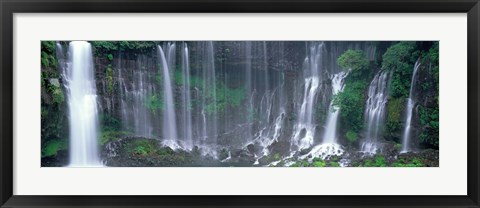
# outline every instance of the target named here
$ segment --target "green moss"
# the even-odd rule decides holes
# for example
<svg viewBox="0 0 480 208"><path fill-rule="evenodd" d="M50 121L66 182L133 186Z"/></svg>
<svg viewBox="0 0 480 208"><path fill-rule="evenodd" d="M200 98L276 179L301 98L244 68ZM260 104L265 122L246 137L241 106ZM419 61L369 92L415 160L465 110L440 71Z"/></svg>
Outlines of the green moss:
<svg viewBox="0 0 480 208"><path fill-rule="evenodd" d="M363 166L366 167L375 167L373 160L369 159L367 159L366 161L365 159Z"/></svg>
<svg viewBox="0 0 480 208"><path fill-rule="evenodd" d="M127 152L134 155L139 156L145 156L155 154L157 154L157 149L154 141L152 141L145 139L138 139L131 142L129 143L127 148Z"/></svg>
<svg viewBox="0 0 480 208"><path fill-rule="evenodd" d="M352 131L348 131L346 134L346 137L348 141L353 143L353 142L357 141L357 133L356 133Z"/></svg>
<svg viewBox="0 0 480 208"><path fill-rule="evenodd" d="M330 161L328 165L330 167L340 167L340 164L338 162Z"/></svg>
<svg viewBox="0 0 480 208"><path fill-rule="evenodd" d="M107 57L108 60L111 61L113 60L113 54L108 54Z"/></svg>
<svg viewBox="0 0 480 208"><path fill-rule="evenodd" d="M128 133L130 132L123 131L105 130L101 132L100 141L99 141L102 146L109 142L114 141L116 141L130 134Z"/></svg>
<svg viewBox="0 0 480 208"><path fill-rule="evenodd" d="M401 129L402 127L402 119L401 114L404 108L404 99L402 98L398 98L394 99L390 99L387 105L387 117L386 126L387 132L393 133Z"/></svg>
<svg viewBox="0 0 480 208"><path fill-rule="evenodd" d="M275 153L273 156L273 160L276 161L280 160L281 159L281 155L279 153Z"/></svg>
<svg viewBox="0 0 480 208"><path fill-rule="evenodd" d="M211 89L203 90L207 93L205 98L207 102L205 109L207 113L220 112L224 112L226 107L239 107L242 102L245 98L245 92L244 88L230 88L226 86L222 83L217 83L217 87L216 87L215 91ZM248 116L254 119L256 111L252 110Z"/></svg>
<svg viewBox="0 0 480 208"><path fill-rule="evenodd" d="M109 64L106 69L105 74L105 79L107 87L107 93L111 95L113 94L114 86L114 73L111 64Z"/></svg>
<svg viewBox="0 0 480 208"><path fill-rule="evenodd" d="M404 159L400 159L396 161L391 165L394 167L424 167L424 165L419 158L414 158L410 161L405 161Z"/></svg>
<svg viewBox="0 0 480 208"><path fill-rule="evenodd" d="M153 114L157 114L155 113L159 112L163 111L164 107L164 105L163 96L159 94L154 94L147 97L145 103L145 107L150 110Z"/></svg>
<svg viewBox="0 0 480 208"><path fill-rule="evenodd" d="M314 161L313 162L313 166L316 167L326 167L327 165L327 163L325 161L321 160L316 160Z"/></svg>
<svg viewBox="0 0 480 208"><path fill-rule="evenodd" d="M42 145L41 156L44 157L56 156L58 152L58 151L65 150L68 148L68 144L64 140L58 139L54 139L56 140L51 140Z"/></svg>

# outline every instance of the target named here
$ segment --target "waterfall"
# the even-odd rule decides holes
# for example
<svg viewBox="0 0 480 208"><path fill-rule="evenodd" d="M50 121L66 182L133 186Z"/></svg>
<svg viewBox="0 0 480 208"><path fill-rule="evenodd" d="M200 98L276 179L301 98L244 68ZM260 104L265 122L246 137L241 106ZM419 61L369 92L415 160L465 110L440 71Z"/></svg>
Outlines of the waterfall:
<svg viewBox="0 0 480 208"><path fill-rule="evenodd" d="M410 141L411 127L411 121L413 113L413 109L415 105L414 97L413 93L414 91L416 78L416 74L421 64L420 65L420 60L417 60L414 66L409 94L409 96L407 100L406 112L407 112L405 123L405 127L402 138L402 148L401 152L404 153L411 151L410 146L409 139Z"/></svg>
<svg viewBox="0 0 480 208"><path fill-rule="evenodd" d="M314 121L314 113L315 99L317 91L319 87L320 81L319 71L321 66L321 61L322 55L324 48L324 44L322 43L311 47L309 55L305 58L304 65L304 77L305 83L304 88L303 99L298 115L298 119L297 123L294 128L293 143L300 149L305 149L310 147L314 142L315 133L315 129L316 125Z"/></svg>
<svg viewBox="0 0 480 208"><path fill-rule="evenodd" d="M212 144L216 144L217 130L217 124L218 120L217 113L217 89L215 67L215 58L213 42L209 41L207 42L203 42L201 46L203 47L201 56L202 66L203 89L202 104L200 115L202 119L203 139L204 143Z"/></svg>
<svg viewBox="0 0 480 208"><path fill-rule="evenodd" d="M337 122L340 109L337 107L333 105L333 98L330 104L329 111L329 112L327 117L326 128L323 139L323 143L329 144L333 144L337 142L336 141ZM343 91L344 85L344 79L347 75L348 73L342 71L341 73L335 74L332 78L332 94L335 95Z"/></svg>
<svg viewBox="0 0 480 208"><path fill-rule="evenodd" d="M337 144L337 126L339 113L340 109L333 105L333 98L330 104L327 119L325 127L325 132L323 138L323 142L319 145L315 146L309 153L301 157L302 158L308 157L310 159L319 157L323 159L328 156L333 155L339 155L343 154L343 150L339 144ZM344 85L344 80L348 73L343 71L332 76L332 94L335 95L343 91Z"/></svg>
<svg viewBox="0 0 480 208"><path fill-rule="evenodd" d="M249 123L247 131L245 137L244 135L245 142L248 142L253 136L253 127L252 129L253 124L254 110L255 110L254 105L254 96L255 90L252 85L252 51L252 44L250 41L246 41L245 44L245 79L246 93L248 101L248 105L246 109L247 113L245 114L246 118L246 123Z"/></svg>
<svg viewBox="0 0 480 208"><path fill-rule="evenodd" d="M185 143L187 149L193 149L192 132L192 115L191 110L192 106L191 105L190 82L190 75L189 56L189 52L187 44L185 42L182 57L182 72L183 76L182 78L183 86L182 97L183 107L182 111L183 123L183 135Z"/></svg>
<svg viewBox="0 0 480 208"><path fill-rule="evenodd" d="M381 134L382 126L384 124L385 112L385 107L388 100L388 82L390 78L390 73L386 71L382 71L377 73L371 82L368 89L368 97L366 103L365 112L364 114L366 126L365 135L365 140L361 146L361 151L366 153L375 154L378 149L378 140Z"/></svg>
<svg viewBox="0 0 480 208"><path fill-rule="evenodd" d="M81 166L101 166L99 154L99 145L97 135L98 119L96 87L96 83L94 77L94 72L92 54L92 47L88 42L82 41L72 41L69 45L69 63L64 76L68 93L69 118L70 132L70 166L76 167Z"/></svg>
<svg viewBox="0 0 480 208"><path fill-rule="evenodd" d="M177 136L177 132L175 110L172 86L170 75L169 67L171 66L173 58L172 55L174 54L174 50L175 44L169 44L167 49L168 51L168 63L164 53L162 47L158 46L159 57L163 72L163 83L164 103L163 126L163 136L164 144L171 147L175 149L173 145L176 143Z"/></svg>

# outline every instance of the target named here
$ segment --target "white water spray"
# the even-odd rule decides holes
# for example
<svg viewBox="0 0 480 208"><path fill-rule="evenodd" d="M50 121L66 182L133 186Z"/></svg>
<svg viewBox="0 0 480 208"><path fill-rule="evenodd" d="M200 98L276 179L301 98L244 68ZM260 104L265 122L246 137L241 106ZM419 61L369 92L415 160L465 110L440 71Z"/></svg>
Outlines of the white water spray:
<svg viewBox="0 0 480 208"><path fill-rule="evenodd" d="M330 104L329 111L325 128L325 132L323 138L323 142L319 145L315 146L308 154L301 157L302 158L309 156L309 158L321 158L323 159L328 156L333 155L339 155L343 154L343 150L339 144L337 144L337 126L339 113L340 109L333 105L333 98ZM332 96L337 94L343 91L344 85L344 80L349 73L343 71L332 76Z"/></svg>

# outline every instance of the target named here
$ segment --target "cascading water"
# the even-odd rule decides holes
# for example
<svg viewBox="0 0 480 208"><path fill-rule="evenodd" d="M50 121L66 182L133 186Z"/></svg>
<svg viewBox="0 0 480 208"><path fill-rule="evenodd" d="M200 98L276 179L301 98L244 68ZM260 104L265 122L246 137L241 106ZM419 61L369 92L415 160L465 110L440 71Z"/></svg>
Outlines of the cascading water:
<svg viewBox="0 0 480 208"><path fill-rule="evenodd" d="M385 107L388 100L388 84L390 77L390 73L386 71L382 71L377 73L371 82L368 89L368 97L366 103L365 114L364 112L366 126L365 135L365 140L361 146L361 151L367 153L371 154L375 154L379 148L378 140L381 135L382 125L384 124L385 114Z"/></svg>
<svg viewBox="0 0 480 208"><path fill-rule="evenodd" d="M205 42L205 47L203 57L203 66L204 94L202 116L204 116L205 123L203 123L204 127L204 138L208 138L208 141L205 143L216 144L217 130L217 118L218 120L217 111L217 88L215 68L215 59L213 43L212 41ZM210 98L210 100L207 104L206 96Z"/></svg>
<svg viewBox="0 0 480 208"><path fill-rule="evenodd" d="M314 111L315 99L317 91L319 87L320 81L320 77L319 73L321 65L322 55L324 48L324 44L323 43L309 47L310 51L309 56L305 59L304 64L304 76L305 84L304 88L303 99L300 109L297 123L294 128L293 143L295 145L300 149L305 149L310 147L313 145L314 141L316 125L314 121Z"/></svg>
<svg viewBox="0 0 480 208"><path fill-rule="evenodd" d="M333 98L330 104L327 119L325 127L325 132L323 138L323 142L319 145L315 146L307 155L303 156L303 158L307 156L310 158L324 158L331 155L339 155L343 154L343 150L337 142L337 126L339 113L340 109L333 105ZM335 95L343 91L344 85L344 79L347 77L348 73L343 71L332 76L332 94Z"/></svg>
<svg viewBox="0 0 480 208"><path fill-rule="evenodd" d="M98 117L97 106L96 83L94 79L94 72L92 56L92 48L89 42L81 41L72 41L69 45L69 63L64 76L66 83L66 88L68 92L69 120L70 128L70 166L74 167L95 166L101 166L101 161L99 155L99 147L97 135Z"/></svg>
<svg viewBox="0 0 480 208"><path fill-rule="evenodd" d="M170 75L169 64L167 63L167 59L164 54L162 47L158 46L159 57L163 73L163 83L164 103L163 126L163 141L164 145L170 146L173 150L178 148L177 137L177 132L175 110L172 86ZM172 54L173 49L176 45L172 44L167 48L169 54ZM171 57L169 55L169 61L172 61Z"/></svg>
<svg viewBox="0 0 480 208"><path fill-rule="evenodd" d="M191 104L190 83L190 75L189 56L189 52L187 44L185 42L184 47L182 54L182 67L183 81L182 79L183 85L182 97L183 107L182 111L183 123L183 136L185 141L185 145L187 149L193 149L192 122Z"/></svg>
<svg viewBox="0 0 480 208"><path fill-rule="evenodd" d="M414 97L414 93L416 77L417 72L420 66L421 65L420 60L417 60L414 66L409 94L409 96L407 100L406 112L407 112L405 123L405 127L402 138L402 148L401 153L405 153L411 151L410 146L410 142L411 126L411 122L413 113L413 109L415 105Z"/></svg>

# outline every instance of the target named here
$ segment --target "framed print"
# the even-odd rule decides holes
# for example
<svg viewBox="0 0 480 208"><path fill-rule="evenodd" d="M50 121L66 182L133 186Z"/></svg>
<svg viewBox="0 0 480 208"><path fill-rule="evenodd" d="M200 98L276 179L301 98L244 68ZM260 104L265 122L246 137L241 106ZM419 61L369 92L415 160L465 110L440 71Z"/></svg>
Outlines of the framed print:
<svg viewBox="0 0 480 208"><path fill-rule="evenodd" d="M2 1L1 63L2 67L2 107L0 200L2 207L103 207L108 206L131 207L213 207L342 207L371 206L420 207L424 206L479 207L478 140L478 31L479 0L455 1L326 1L186 1L176 2L156 0L139 2L114 0L81 2L43 1Z"/></svg>

